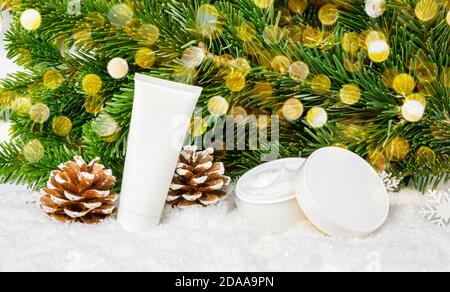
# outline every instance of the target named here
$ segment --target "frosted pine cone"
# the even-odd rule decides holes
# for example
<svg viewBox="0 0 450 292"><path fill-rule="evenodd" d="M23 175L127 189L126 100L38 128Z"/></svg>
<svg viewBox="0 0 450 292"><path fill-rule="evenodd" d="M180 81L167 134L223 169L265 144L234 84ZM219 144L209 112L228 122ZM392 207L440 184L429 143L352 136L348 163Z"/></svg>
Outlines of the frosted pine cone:
<svg viewBox="0 0 450 292"><path fill-rule="evenodd" d="M195 205L208 206L218 203L226 197L227 193L223 188L231 183L231 179L224 175L225 171L223 163L215 162L213 156L214 151L212 148L202 151L196 151L199 149L195 146L185 146L182 151L173 181L171 185L167 202L170 206L187 207Z"/></svg>
<svg viewBox="0 0 450 292"><path fill-rule="evenodd" d="M111 171L99 163L98 157L88 164L80 157L75 157L74 161L70 161L59 166L59 170L52 171L47 186L41 190L41 197L40 201L42 209L54 220L62 222L80 222L88 224L94 224L98 223L115 212L115 205L118 195L111 191L115 184L116 180Z"/></svg>

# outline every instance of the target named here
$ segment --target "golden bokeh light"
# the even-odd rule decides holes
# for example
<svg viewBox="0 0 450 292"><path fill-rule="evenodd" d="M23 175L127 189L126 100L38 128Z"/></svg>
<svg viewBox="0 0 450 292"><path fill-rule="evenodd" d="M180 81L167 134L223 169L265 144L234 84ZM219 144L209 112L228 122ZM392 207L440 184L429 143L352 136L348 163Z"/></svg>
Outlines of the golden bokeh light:
<svg viewBox="0 0 450 292"><path fill-rule="evenodd" d="M341 45L344 51L350 54L357 54L360 48L359 43L359 36L357 33L353 32L348 32L344 34Z"/></svg>
<svg viewBox="0 0 450 292"><path fill-rule="evenodd" d="M395 76L392 87L397 93L405 96L411 93L412 93L416 86L415 78L410 75L405 73L402 73Z"/></svg>
<svg viewBox="0 0 450 292"><path fill-rule="evenodd" d="M224 115L228 112L229 107L229 103L228 102L224 97L220 96L216 96L211 98L208 102L208 103L207 107L210 114L215 117L220 117Z"/></svg>
<svg viewBox="0 0 450 292"><path fill-rule="evenodd" d="M199 47L198 47L193 46L189 47L185 50L184 51L182 55L181 60L182 63L185 68L190 68L190 69L199 67L201 65L205 58L205 53L203 49Z"/></svg>
<svg viewBox="0 0 450 292"><path fill-rule="evenodd" d="M323 74L319 74L319 75L314 76L312 80L311 81L311 88L313 93L320 96L325 95L330 91L332 83L329 77Z"/></svg>
<svg viewBox="0 0 450 292"><path fill-rule="evenodd" d="M310 73L310 71L308 65L303 62L299 61L294 63L289 66L289 76L294 80L299 81L303 81L307 79Z"/></svg>
<svg viewBox="0 0 450 292"><path fill-rule="evenodd" d="M267 82L261 81L263 82L257 82L254 87L253 90L255 95L262 100L268 99L274 96L274 89L272 85L268 82Z"/></svg>
<svg viewBox="0 0 450 292"><path fill-rule="evenodd" d="M437 77L437 65L434 64L429 61L425 60L422 59L424 58L419 58L412 67L414 71L416 76L420 81L425 82L430 82L434 81Z"/></svg>
<svg viewBox="0 0 450 292"><path fill-rule="evenodd" d="M399 73L397 68L387 68L382 74L382 81L384 85L388 88L394 89L393 88L393 83L395 78Z"/></svg>
<svg viewBox="0 0 450 292"><path fill-rule="evenodd" d="M231 72L226 78L226 85L229 90L233 92L237 92L241 91L245 88L246 84L246 80L245 76L241 73L237 72Z"/></svg>
<svg viewBox="0 0 450 292"><path fill-rule="evenodd" d="M222 29L222 25L220 19L220 13L216 7L210 4L202 4L198 9L196 19L196 24L198 32L205 37L211 38L215 38L221 34Z"/></svg>
<svg viewBox="0 0 450 292"><path fill-rule="evenodd" d="M273 4L274 0L253 0L256 6L262 9L266 9L270 7Z"/></svg>
<svg viewBox="0 0 450 292"><path fill-rule="evenodd" d="M119 4L112 6L109 11L107 17L112 26L122 27L126 26L127 23L133 19L134 13L132 8L125 4Z"/></svg>
<svg viewBox="0 0 450 292"><path fill-rule="evenodd" d="M22 154L27 162L32 164L37 163L44 157L45 153L45 149L41 142L37 139L34 139L30 141L23 147L22 152Z"/></svg>
<svg viewBox="0 0 450 292"><path fill-rule="evenodd" d="M25 97L16 97L12 102L10 106L10 109L14 112L19 115L28 115L30 112L30 108L31 110L32 103L30 99Z"/></svg>
<svg viewBox="0 0 450 292"><path fill-rule="evenodd" d="M312 27L308 27L303 30L302 39L302 41L304 45L312 47L316 47L320 46L323 40L323 36L319 30Z"/></svg>
<svg viewBox="0 0 450 292"><path fill-rule="evenodd" d="M129 71L129 67L127 62L125 59L119 58L112 58L114 59L110 60L107 66L107 70L109 74L112 78L117 79L117 80L122 79L127 76Z"/></svg>
<svg viewBox="0 0 450 292"><path fill-rule="evenodd" d="M364 64L360 59L358 56L354 56L350 55L344 57L344 67L347 72L353 73L361 71L364 65Z"/></svg>
<svg viewBox="0 0 450 292"><path fill-rule="evenodd" d="M88 74L83 78L82 82L82 86L83 90L86 94L93 95L98 94L102 89L103 83L101 79L98 75L94 74Z"/></svg>
<svg viewBox="0 0 450 292"><path fill-rule="evenodd" d="M308 111L306 120L309 125L314 128L320 128L324 126L325 126L328 121L328 115L325 109L324 109L320 107L314 107Z"/></svg>
<svg viewBox="0 0 450 292"><path fill-rule="evenodd" d="M379 40L375 40L369 43L367 47L368 49L369 57L373 62L380 63L385 61L389 58L390 54L390 47L388 43L384 40L380 39Z"/></svg>
<svg viewBox="0 0 450 292"><path fill-rule="evenodd" d="M279 27L275 25L270 25L266 26L263 32L263 36L265 41L269 44L277 44L281 42L284 36L284 30Z"/></svg>
<svg viewBox="0 0 450 292"><path fill-rule="evenodd" d="M48 106L42 103L39 103L34 105L30 108L29 115L32 120L37 123L43 123L47 121L49 119L50 115L50 110Z"/></svg>
<svg viewBox="0 0 450 292"><path fill-rule="evenodd" d="M72 130L73 125L71 119L65 116L59 116L53 120L52 127L53 131L57 136L64 137L68 136Z"/></svg>
<svg viewBox="0 0 450 292"><path fill-rule="evenodd" d="M344 86L343 87L340 92L340 98L342 102L348 105L353 105L359 102L361 98L361 92L360 88L356 85L352 84L348 84Z"/></svg>
<svg viewBox="0 0 450 292"><path fill-rule="evenodd" d="M339 17L339 10L337 6L333 4L327 4L320 8L318 15L319 19L323 25L334 25L337 21Z"/></svg>
<svg viewBox="0 0 450 292"><path fill-rule="evenodd" d="M21 26L25 29L29 31L33 31L38 29L39 28L40 28L42 22L42 18L40 12L34 9L28 9L23 12L22 13L20 19Z"/></svg>
<svg viewBox="0 0 450 292"><path fill-rule="evenodd" d="M386 0L366 0L365 9L366 14L371 17L374 18L376 18L382 16L386 10L387 9Z"/></svg>
<svg viewBox="0 0 450 292"><path fill-rule="evenodd" d="M304 109L302 102L299 99L295 98L291 98L286 101L283 105L282 109L281 110L283 117L288 121L292 122L298 120L303 115Z"/></svg>
<svg viewBox="0 0 450 292"><path fill-rule="evenodd" d="M288 7L291 12L295 14L300 14L304 12L308 6L308 0L289 0L288 3Z"/></svg>
<svg viewBox="0 0 450 292"><path fill-rule="evenodd" d="M396 162L398 162L407 158L409 154L410 150L410 145L409 141L401 137L396 137L389 142L385 150L386 157L390 160Z"/></svg>
<svg viewBox="0 0 450 292"><path fill-rule="evenodd" d="M417 2L415 9L415 14L418 19L423 22L427 22L433 20L437 16L439 12L439 8L435 0L421 0Z"/></svg>
<svg viewBox="0 0 450 292"><path fill-rule="evenodd" d="M84 103L83 107L85 108L86 112L93 115L98 115L96 114L100 113L104 106L104 100L102 97L95 95L93 96L87 96Z"/></svg>
<svg viewBox="0 0 450 292"><path fill-rule="evenodd" d="M244 117L248 115L248 113L246 109L244 107L240 106L233 106L230 111L229 114L232 116L242 116Z"/></svg>
<svg viewBox="0 0 450 292"><path fill-rule="evenodd" d="M378 173L380 173L385 170L386 170L387 166L387 161L386 157L382 152L378 151L374 150L376 151L370 151L369 154L367 161L371 164Z"/></svg>
<svg viewBox="0 0 450 292"><path fill-rule="evenodd" d="M156 56L154 52L154 51L149 48L141 48L136 52L135 57L135 61L138 66L143 69L147 69L151 68L154 64L156 60Z"/></svg>
<svg viewBox="0 0 450 292"><path fill-rule="evenodd" d="M121 130L120 126L112 116L104 112L102 112L92 123L91 125L92 129L98 136L103 138L108 137L110 137L117 133Z"/></svg>
<svg viewBox="0 0 450 292"><path fill-rule="evenodd" d="M43 77L43 84L48 88L54 90L60 87L64 82L64 77L59 70L55 69L51 69L46 72Z"/></svg>
<svg viewBox="0 0 450 292"><path fill-rule="evenodd" d="M289 72L289 68L291 63L289 59L286 56L280 55L274 58L271 63L271 66L274 72L279 73L283 75L285 75Z"/></svg>
<svg viewBox="0 0 450 292"><path fill-rule="evenodd" d="M73 33L73 38L76 46L80 48L81 47L89 47L89 48L93 46L92 30L90 24L82 22L78 22L75 27Z"/></svg>
<svg viewBox="0 0 450 292"><path fill-rule="evenodd" d="M194 137L198 137L202 135L207 131L207 127L208 123L207 122L204 118L195 116L197 117L195 117L193 118L190 125L190 134Z"/></svg>
<svg viewBox="0 0 450 292"><path fill-rule="evenodd" d="M238 58L231 60L229 63L229 65L233 72L237 72L242 74L242 75L246 76L250 73L251 67L247 59L243 58Z"/></svg>
<svg viewBox="0 0 450 292"><path fill-rule="evenodd" d="M323 40L320 46L320 49L325 51L333 49L336 45L336 37L334 33L326 31L323 36Z"/></svg>
<svg viewBox="0 0 450 292"><path fill-rule="evenodd" d="M419 94L412 94L407 97L406 98L402 107L402 115L405 120L409 122L416 122L420 121L423 117L425 113L427 103L426 99L423 95Z"/></svg>
<svg viewBox="0 0 450 292"><path fill-rule="evenodd" d="M422 146L416 151L415 158L416 162L418 165L422 165L428 163L432 163L436 161L437 156L436 152L429 147L427 146Z"/></svg>
<svg viewBox="0 0 450 292"><path fill-rule="evenodd" d="M416 122L420 121L423 117L425 111L425 107L423 104L416 100L406 100L402 107L402 115L405 120L409 122Z"/></svg>
<svg viewBox="0 0 450 292"><path fill-rule="evenodd" d="M256 37L256 28L254 24L249 22L245 22L238 26L237 31L237 35L239 38L240 39L245 42L249 42L253 41Z"/></svg>
<svg viewBox="0 0 450 292"><path fill-rule="evenodd" d="M158 41L160 36L160 32L159 28L152 24L147 23L143 23L139 28L135 36L135 38L141 45L150 46L154 45Z"/></svg>

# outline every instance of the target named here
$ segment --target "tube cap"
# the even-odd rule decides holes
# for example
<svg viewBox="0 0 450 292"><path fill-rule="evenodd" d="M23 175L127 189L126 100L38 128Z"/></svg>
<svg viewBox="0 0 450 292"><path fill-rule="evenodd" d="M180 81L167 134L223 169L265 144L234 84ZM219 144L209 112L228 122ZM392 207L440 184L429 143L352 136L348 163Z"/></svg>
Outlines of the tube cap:
<svg viewBox="0 0 450 292"><path fill-rule="evenodd" d="M119 211L118 218L117 220L124 229L129 232L135 232L144 231L158 226L160 222L160 217L150 217L142 215L127 211L122 208Z"/></svg>

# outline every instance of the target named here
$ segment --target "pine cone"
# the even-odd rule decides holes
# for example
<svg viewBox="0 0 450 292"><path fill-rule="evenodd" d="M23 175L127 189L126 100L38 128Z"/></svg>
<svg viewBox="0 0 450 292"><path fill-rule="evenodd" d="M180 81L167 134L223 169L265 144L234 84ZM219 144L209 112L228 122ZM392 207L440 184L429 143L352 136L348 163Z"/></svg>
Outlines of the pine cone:
<svg viewBox="0 0 450 292"><path fill-rule="evenodd" d="M215 151L211 148L198 152L196 146L185 146L182 151L173 181L171 185L167 202L170 206L177 206L182 208L195 205L208 206L218 203L226 197L227 193L223 188L231 183L231 179L224 175L225 171L223 163L213 162L214 159L212 155Z"/></svg>
<svg viewBox="0 0 450 292"><path fill-rule="evenodd" d="M40 201L42 209L53 219L60 222L79 222L89 224L94 224L98 223L115 212L115 205L118 195L111 191L115 184L116 178L112 175L112 171L99 164L98 157L88 164L80 157L75 157L74 161L70 161L59 166L59 170L52 171L47 186L41 190L41 197Z"/></svg>

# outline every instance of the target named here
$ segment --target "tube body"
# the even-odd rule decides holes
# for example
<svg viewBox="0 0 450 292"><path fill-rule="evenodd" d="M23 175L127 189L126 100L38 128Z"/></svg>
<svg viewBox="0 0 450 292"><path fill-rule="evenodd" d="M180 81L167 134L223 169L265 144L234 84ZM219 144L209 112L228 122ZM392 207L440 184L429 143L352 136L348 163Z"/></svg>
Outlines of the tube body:
<svg viewBox="0 0 450 292"><path fill-rule="evenodd" d="M202 88L172 82L150 77L144 75L136 74L135 81L135 92L122 187L118 219L123 228L131 232L141 231L159 225L161 215L179 157L189 126L190 120L202 91Z"/></svg>

